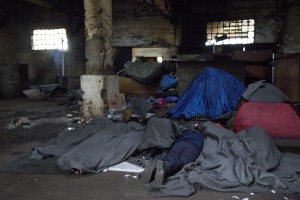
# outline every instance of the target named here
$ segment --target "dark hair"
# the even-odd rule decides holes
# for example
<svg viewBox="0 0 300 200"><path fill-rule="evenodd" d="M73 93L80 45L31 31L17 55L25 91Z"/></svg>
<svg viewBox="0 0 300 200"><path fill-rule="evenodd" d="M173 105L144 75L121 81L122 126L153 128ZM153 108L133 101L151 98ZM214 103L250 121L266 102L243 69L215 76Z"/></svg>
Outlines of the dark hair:
<svg viewBox="0 0 300 200"><path fill-rule="evenodd" d="M172 72L176 72L176 64L174 62L170 61L165 61L164 64L164 71L167 75L168 74Z"/></svg>

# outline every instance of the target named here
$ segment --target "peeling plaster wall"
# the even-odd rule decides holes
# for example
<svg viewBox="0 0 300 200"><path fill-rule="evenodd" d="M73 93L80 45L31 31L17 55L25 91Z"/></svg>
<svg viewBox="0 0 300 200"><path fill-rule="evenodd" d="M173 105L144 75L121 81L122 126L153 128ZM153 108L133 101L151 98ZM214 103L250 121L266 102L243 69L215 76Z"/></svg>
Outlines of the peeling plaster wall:
<svg viewBox="0 0 300 200"><path fill-rule="evenodd" d="M126 46L151 45L159 43L164 43L174 45L174 27L170 24L169 20L163 18L158 16L153 17L139 17L133 18L133 17L113 19L113 43L112 41L113 46Z"/></svg>
<svg viewBox="0 0 300 200"><path fill-rule="evenodd" d="M0 64L15 64L16 61L15 60L13 56L14 55L14 51L16 44L16 40L14 40L16 31L11 26L7 26L5 30L2 29L0 32Z"/></svg>
<svg viewBox="0 0 300 200"><path fill-rule="evenodd" d="M113 33L112 44L116 47L123 47L146 46L150 47L157 45L174 45L174 36L175 34L173 25L170 23L169 19L164 18L153 11L151 11L143 6L142 4L135 0L113 0L113 27L112 25Z"/></svg>
<svg viewBox="0 0 300 200"><path fill-rule="evenodd" d="M300 53L300 1L298 1L298 6L297 4L293 5L290 5L287 11L284 27L282 33L280 45L280 52L283 53L287 54L292 53ZM296 0L295 3L297 2Z"/></svg>
<svg viewBox="0 0 300 200"><path fill-rule="evenodd" d="M279 18L271 17L270 18L266 17L259 17L255 19L255 39L254 37L255 43L277 43L279 38L279 35L283 25L283 20Z"/></svg>
<svg viewBox="0 0 300 200"><path fill-rule="evenodd" d="M32 30L38 29L66 28L68 40L69 48L64 54L65 66L65 76L72 77L68 81L70 89L80 88L80 75L84 73L85 62L84 53L84 32L82 19L71 17L61 13L57 13L41 7L29 4L29 5L22 8L22 12L17 13L7 26L1 27L0 36L0 64L5 65L17 65L24 64L28 66L28 76L30 84L47 84L55 82L56 76L57 74L61 74L61 51L54 50L38 51L31 50L31 42ZM0 74L0 79L4 75Z"/></svg>

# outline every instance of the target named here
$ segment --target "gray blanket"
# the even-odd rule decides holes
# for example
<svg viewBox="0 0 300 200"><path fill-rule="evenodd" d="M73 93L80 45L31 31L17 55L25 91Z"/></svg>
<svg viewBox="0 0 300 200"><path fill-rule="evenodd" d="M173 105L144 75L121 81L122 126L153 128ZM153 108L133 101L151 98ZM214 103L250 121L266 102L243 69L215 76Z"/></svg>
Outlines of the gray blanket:
<svg viewBox="0 0 300 200"><path fill-rule="evenodd" d="M145 127L136 122L120 123L116 123L110 120L102 118L94 120L84 128L77 129L70 131L66 130L59 134L59 135L52 145L36 148L32 151L31 159L41 159L48 156L58 157L57 164L62 170L69 170L73 168L80 170L84 173L98 173L111 166L120 163L136 153L139 147L140 150L151 148L156 144L162 148L166 148L170 147L178 134L180 134L180 130L176 128L174 123L168 119L151 118Z"/></svg>
<svg viewBox="0 0 300 200"><path fill-rule="evenodd" d="M270 192L275 189L278 192L289 192L300 193L300 155L289 153L281 154L272 142L271 138L261 129L255 127L243 130L238 134L209 122L205 122L203 125L204 134L207 136L203 150L195 162L186 165L183 169L174 176L168 177L164 185L156 185L150 184L146 186L154 197L169 196L189 196L196 192L198 188L204 187L219 191L252 192ZM31 156L32 159L39 159L49 156L53 156L58 158L57 163L60 168L66 170L76 168L86 173L98 173L110 166L120 163L136 153L136 151L155 147L166 148L170 147L177 136L181 134L181 129L171 120L159 118L151 118L145 127L135 122L123 123L116 123L110 120L101 118L92 121L88 126L80 129L69 131L63 131L51 145L45 147L35 148Z"/></svg>
<svg viewBox="0 0 300 200"><path fill-rule="evenodd" d="M291 153L281 154L273 144L271 138L261 129L255 127L244 130L237 134L206 121L203 125L206 136L205 144L202 152L195 162L188 164L179 172L175 175L168 178L164 185L158 185L148 184L147 187L151 194L156 197L167 196L189 196L196 192L197 188L206 187L218 191L243 192L270 192L274 190L278 192L287 192L300 193L300 155Z"/></svg>

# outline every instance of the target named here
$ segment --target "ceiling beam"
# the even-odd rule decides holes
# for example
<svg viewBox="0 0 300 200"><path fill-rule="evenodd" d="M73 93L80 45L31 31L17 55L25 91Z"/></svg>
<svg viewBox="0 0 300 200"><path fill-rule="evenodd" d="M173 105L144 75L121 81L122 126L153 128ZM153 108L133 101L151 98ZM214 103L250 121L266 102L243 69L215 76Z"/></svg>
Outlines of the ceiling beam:
<svg viewBox="0 0 300 200"><path fill-rule="evenodd" d="M83 18L84 16L83 11L82 13L74 10L68 9L67 9L64 7L57 5L55 2L47 0L23 0L26 2L30 3L43 7L56 10L56 11L67 14L68 15L76 17Z"/></svg>
<svg viewBox="0 0 300 200"><path fill-rule="evenodd" d="M24 1L34 4L44 7L52 9L56 6L52 5L54 4L46 0L24 0Z"/></svg>
<svg viewBox="0 0 300 200"><path fill-rule="evenodd" d="M156 4L151 2L152 1L142 0L136 0L137 2L142 4L143 5L147 7L153 12L154 12L163 17L169 19L171 19L171 15L170 14L165 12L165 11L158 8Z"/></svg>

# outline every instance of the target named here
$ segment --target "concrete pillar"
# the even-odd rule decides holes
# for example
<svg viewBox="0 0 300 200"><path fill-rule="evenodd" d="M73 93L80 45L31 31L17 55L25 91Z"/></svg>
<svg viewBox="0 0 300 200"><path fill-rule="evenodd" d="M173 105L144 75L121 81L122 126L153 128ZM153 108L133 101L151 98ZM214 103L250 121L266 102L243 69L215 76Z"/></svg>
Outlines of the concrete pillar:
<svg viewBox="0 0 300 200"><path fill-rule="evenodd" d="M82 97L83 101L83 103L81 108L82 114L85 119L89 119L99 117L103 117L107 111L106 104L105 102L107 98L106 95L106 76L98 75L82 75L81 78L81 89L83 93Z"/></svg>
<svg viewBox="0 0 300 200"><path fill-rule="evenodd" d="M83 93L83 104L81 109L84 118L88 118L103 117L107 112L107 84L106 80L108 74L112 74L113 70L113 59L114 51L111 44L112 36L112 0L84 0L85 16L85 29L86 33L85 38L86 39L85 43L86 71L86 75L81 75L81 89Z"/></svg>
<svg viewBox="0 0 300 200"><path fill-rule="evenodd" d="M112 35L112 0L84 0L85 16L86 41L85 54L87 60L86 63L86 74L98 75L101 74L112 74L113 70L113 62L114 50L111 45Z"/></svg>

